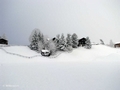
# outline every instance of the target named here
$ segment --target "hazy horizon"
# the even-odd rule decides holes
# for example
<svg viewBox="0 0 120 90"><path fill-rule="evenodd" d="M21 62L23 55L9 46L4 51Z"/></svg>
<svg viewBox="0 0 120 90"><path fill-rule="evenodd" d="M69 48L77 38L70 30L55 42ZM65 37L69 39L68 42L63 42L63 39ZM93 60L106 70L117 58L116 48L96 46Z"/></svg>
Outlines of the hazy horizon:
<svg viewBox="0 0 120 90"><path fill-rule="evenodd" d="M5 34L9 41L9 44L24 45L28 45L29 43L29 37L33 29L37 28L41 30L41 31L44 35L48 35L49 37L53 37L57 35L57 34L61 34L63 33L66 35L68 33L72 34L75 33L77 34L79 38L85 37L89 36L92 42L100 42L99 39L103 39L103 40L107 45L111 39L115 42L119 42L120 40L119 35L120 37L120 4L119 6L120 2L119 0L1 0L0 3L0 36L2 36L2 34Z"/></svg>

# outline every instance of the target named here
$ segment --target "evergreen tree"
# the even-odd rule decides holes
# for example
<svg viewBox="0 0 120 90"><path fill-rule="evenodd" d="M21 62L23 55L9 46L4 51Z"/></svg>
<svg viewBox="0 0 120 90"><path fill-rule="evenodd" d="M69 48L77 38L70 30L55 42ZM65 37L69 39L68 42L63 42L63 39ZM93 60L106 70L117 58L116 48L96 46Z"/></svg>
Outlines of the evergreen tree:
<svg viewBox="0 0 120 90"><path fill-rule="evenodd" d="M69 34L67 34L66 41L66 47L68 51L71 51L72 49L72 42L71 35Z"/></svg>
<svg viewBox="0 0 120 90"><path fill-rule="evenodd" d="M60 41L60 35L59 33L56 37L56 40L54 41L57 48L59 47Z"/></svg>
<svg viewBox="0 0 120 90"><path fill-rule="evenodd" d="M7 35L3 34L2 38L6 40L7 40L6 36Z"/></svg>
<svg viewBox="0 0 120 90"><path fill-rule="evenodd" d="M41 41L42 37L42 35L39 31L38 36L38 40Z"/></svg>
<svg viewBox="0 0 120 90"><path fill-rule="evenodd" d="M90 49L92 46L91 42L88 36L86 39L86 43L85 47L86 49Z"/></svg>
<svg viewBox="0 0 120 90"><path fill-rule="evenodd" d="M61 35L60 44L65 45L65 39L64 34Z"/></svg>
<svg viewBox="0 0 120 90"><path fill-rule="evenodd" d="M110 47L114 47L114 44L112 40L110 40Z"/></svg>
<svg viewBox="0 0 120 90"><path fill-rule="evenodd" d="M67 34L66 43L68 46L72 46L72 42L71 35L69 34Z"/></svg>
<svg viewBox="0 0 120 90"><path fill-rule="evenodd" d="M38 36L39 32L41 34L40 30L36 28L31 32L31 33L29 37L29 41L31 44L33 36L35 33L36 32Z"/></svg>
<svg viewBox="0 0 120 90"><path fill-rule="evenodd" d="M57 49L59 50L60 39L60 35L58 34L57 36L52 39L52 40L54 43Z"/></svg>
<svg viewBox="0 0 120 90"><path fill-rule="evenodd" d="M72 46L73 48L77 48L78 46L78 36L74 33L72 36Z"/></svg>
<svg viewBox="0 0 120 90"><path fill-rule="evenodd" d="M45 46L45 44L47 40L45 40L44 36L40 31L39 29L34 29L31 34L29 38L31 45L30 43L30 48L33 50L39 51L40 52Z"/></svg>
<svg viewBox="0 0 120 90"><path fill-rule="evenodd" d="M102 39L100 39L101 44L104 45L104 43Z"/></svg>
<svg viewBox="0 0 120 90"><path fill-rule="evenodd" d="M43 33L41 36L41 41L44 46L47 40L45 40Z"/></svg>
<svg viewBox="0 0 120 90"><path fill-rule="evenodd" d="M41 43L42 41L42 44L45 44L44 35L41 33L38 34L38 39Z"/></svg>
<svg viewBox="0 0 120 90"><path fill-rule="evenodd" d="M59 34L56 36L59 41L60 38L60 34Z"/></svg>
<svg viewBox="0 0 120 90"><path fill-rule="evenodd" d="M65 45L66 43L63 33L60 38L60 36L59 33L56 37L57 38L53 38L55 39L53 40L57 49L57 50L61 50L64 51L65 49Z"/></svg>
<svg viewBox="0 0 120 90"><path fill-rule="evenodd" d="M31 49L34 50L38 51L38 36L36 31L35 31L33 36L32 39L30 46Z"/></svg>
<svg viewBox="0 0 120 90"><path fill-rule="evenodd" d="M59 40L58 47L56 47L60 50L65 51L66 49L66 42L64 36L64 34L62 34L60 39Z"/></svg>

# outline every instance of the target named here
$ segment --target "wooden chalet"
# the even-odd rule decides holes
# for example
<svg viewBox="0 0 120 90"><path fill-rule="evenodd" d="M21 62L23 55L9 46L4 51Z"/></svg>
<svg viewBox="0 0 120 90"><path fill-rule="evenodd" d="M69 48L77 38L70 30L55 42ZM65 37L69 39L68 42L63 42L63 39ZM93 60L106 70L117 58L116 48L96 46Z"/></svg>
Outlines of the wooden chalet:
<svg viewBox="0 0 120 90"><path fill-rule="evenodd" d="M8 40L1 38L0 39L0 44L4 44L8 45Z"/></svg>
<svg viewBox="0 0 120 90"><path fill-rule="evenodd" d="M114 44L115 49L116 48L120 48L120 42L118 42Z"/></svg>

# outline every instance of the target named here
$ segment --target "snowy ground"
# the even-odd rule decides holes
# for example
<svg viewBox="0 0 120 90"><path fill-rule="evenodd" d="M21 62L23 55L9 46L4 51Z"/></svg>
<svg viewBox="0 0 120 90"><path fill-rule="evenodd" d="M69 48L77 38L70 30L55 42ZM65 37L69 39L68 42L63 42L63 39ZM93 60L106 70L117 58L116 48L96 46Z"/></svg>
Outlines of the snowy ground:
<svg viewBox="0 0 120 90"><path fill-rule="evenodd" d="M100 45L94 45L90 50L82 48L81 46L80 48L73 50L73 52L72 53L68 53L66 52L61 54L56 58L41 57L39 54L31 50L26 46L19 46L1 47L4 48L0 49L0 90L120 90L120 49L111 48L106 46ZM38 57L31 58L27 58L25 57L30 57L38 55ZM3 49L6 50L8 52L7 54ZM18 55L12 55L14 53ZM21 56L26 56L24 57Z"/></svg>

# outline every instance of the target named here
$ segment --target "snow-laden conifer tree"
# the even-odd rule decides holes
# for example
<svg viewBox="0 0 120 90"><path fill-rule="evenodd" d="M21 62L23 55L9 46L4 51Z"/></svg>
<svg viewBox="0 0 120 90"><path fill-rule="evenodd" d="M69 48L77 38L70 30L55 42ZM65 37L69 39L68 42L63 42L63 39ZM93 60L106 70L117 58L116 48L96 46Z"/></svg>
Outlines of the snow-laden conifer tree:
<svg viewBox="0 0 120 90"><path fill-rule="evenodd" d="M60 39L60 34L59 34L55 37L58 39Z"/></svg>
<svg viewBox="0 0 120 90"><path fill-rule="evenodd" d="M41 33L39 29L35 28L31 33L29 37L29 41L31 44L33 36L35 33L36 31L37 35L40 33Z"/></svg>
<svg viewBox="0 0 120 90"><path fill-rule="evenodd" d="M38 34L38 40L41 41L42 37L42 35L40 31Z"/></svg>
<svg viewBox="0 0 120 90"><path fill-rule="evenodd" d="M6 36L7 35L3 34L2 38L6 40L7 40Z"/></svg>
<svg viewBox="0 0 120 90"><path fill-rule="evenodd" d="M73 48L77 48L78 46L78 36L74 33L72 36L72 46Z"/></svg>
<svg viewBox="0 0 120 90"><path fill-rule="evenodd" d="M88 49L90 49L92 46L91 42L88 36L86 39L86 41L85 48Z"/></svg>
<svg viewBox="0 0 120 90"><path fill-rule="evenodd" d="M60 35L59 33L56 37L56 40L55 38L54 42L57 48L59 47L60 39Z"/></svg>
<svg viewBox="0 0 120 90"><path fill-rule="evenodd" d="M66 39L66 43L68 46L72 46L72 41L70 33L69 35L68 33Z"/></svg>
<svg viewBox="0 0 120 90"><path fill-rule="evenodd" d="M40 31L39 29L34 29L31 34L29 38L30 43L30 47L32 50L41 51L44 47L45 39L44 41L44 36Z"/></svg>
<svg viewBox="0 0 120 90"><path fill-rule="evenodd" d="M69 34L67 34L66 41L66 47L68 51L71 51L72 49L72 42L71 35Z"/></svg>
<svg viewBox="0 0 120 90"><path fill-rule="evenodd" d="M56 47L60 50L65 51L66 49L66 42L64 36L64 34L62 34L60 39L59 40L58 47Z"/></svg>
<svg viewBox="0 0 120 90"><path fill-rule="evenodd" d="M41 33L39 33L38 36L38 41L42 43L44 45L46 40L45 39L44 35Z"/></svg>
<svg viewBox="0 0 120 90"><path fill-rule="evenodd" d="M34 50L38 51L38 36L36 31L35 31L32 37L31 43L30 46L31 49Z"/></svg>
<svg viewBox="0 0 120 90"><path fill-rule="evenodd" d="M58 51L60 48L59 49L60 41L60 34L57 35L57 36L52 39L52 40L54 43Z"/></svg>
<svg viewBox="0 0 120 90"><path fill-rule="evenodd" d="M65 45L65 39L64 34L61 35L60 44Z"/></svg>
<svg viewBox="0 0 120 90"><path fill-rule="evenodd" d="M100 40L101 44L104 45L105 45L103 40L101 38Z"/></svg>
<svg viewBox="0 0 120 90"><path fill-rule="evenodd" d="M114 44L112 40L110 40L110 47L114 47Z"/></svg>

